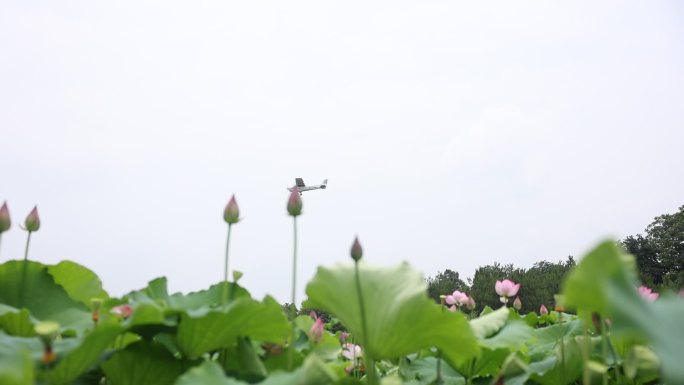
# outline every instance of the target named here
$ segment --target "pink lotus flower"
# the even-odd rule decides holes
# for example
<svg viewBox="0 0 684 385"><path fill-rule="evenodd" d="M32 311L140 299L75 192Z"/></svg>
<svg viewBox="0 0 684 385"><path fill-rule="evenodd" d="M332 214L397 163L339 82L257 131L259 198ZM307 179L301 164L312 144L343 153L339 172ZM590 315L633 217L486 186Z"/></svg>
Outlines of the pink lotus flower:
<svg viewBox="0 0 684 385"><path fill-rule="evenodd" d="M545 305L543 304L542 304L539 311L540 315L547 315L549 312Z"/></svg>
<svg viewBox="0 0 684 385"><path fill-rule="evenodd" d="M655 292L654 292L649 288L643 285L638 288L638 290L639 294L644 298L650 301L654 301L659 297L659 293Z"/></svg>
<svg viewBox="0 0 684 385"><path fill-rule="evenodd" d="M324 324L322 319L317 316L315 312L311 311L310 315L315 321L309 331L309 337L314 343L318 343L322 339L324 332Z"/></svg>
<svg viewBox="0 0 684 385"><path fill-rule="evenodd" d="M462 306L466 303L468 299L468 295L460 291L456 290L451 295L447 295L445 298L445 302L450 305L454 305L458 307Z"/></svg>
<svg viewBox="0 0 684 385"><path fill-rule="evenodd" d="M342 352L341 354L346 358L353 361L353 360L358 359L363 356L362 355L362 351L360 346L350 343L346 343L342 345Z"/></svg>
<svg viewBox="0 0 684 385"><path fill-rule="evenodd" d="M519 283L517 284L507 279L502 280L504 281L496 281L495 285L495 289L496 293L500 296L500 301L506 305L508 298L515 296L518 292L520 285Z"/></svg>
<svg viewBox="0 0 684 385"><path fill-rule="evenodd" d="M464 304L465 308L469 310L474 310L476 306L475 300L471 297L469 296Z"/></svg>
<svg viewBox="0 0 684 385"><path fill-rule="evenodd" d="M126 319L132 315L133 311L132 307L128 304L124 304L113 307L111 310L111 312Z"/></svg>

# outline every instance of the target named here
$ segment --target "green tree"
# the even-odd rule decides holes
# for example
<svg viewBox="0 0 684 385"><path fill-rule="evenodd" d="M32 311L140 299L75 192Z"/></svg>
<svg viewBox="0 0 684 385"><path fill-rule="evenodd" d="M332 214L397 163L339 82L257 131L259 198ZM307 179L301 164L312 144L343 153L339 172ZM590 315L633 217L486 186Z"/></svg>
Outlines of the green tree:
<svg viewBox="0 0 684 385"><path fill-rule="evenodd" d="M653 284L675 289L681 288L684 284L684 206L681 206L675 214L664 214L656 217L652 223L647 226L645 236L638 234L634 236L629 236L619 242L625 249L636 257L637 263L642 281L648 284Z"/></svg>
<svg viewBox="0 0 684 385"><path fill-rule="evenodd" d="M534 311L537 312L542 304L551 309L555 302L554 295L561 292L560 284L575 265L574 257L569 256L565 262L552 263L545 261L536 262L531 269L526 270L520 281L521 287L519 294L522 304L521 312L525 313Z"/></svg>
<svg viewBox="0 0 684 385"><path fill-rule="evenodd" d="M468 292L470 287L459 277L459 273L448 269L443 272L438 272L435 277L429 277L426 279L428 286L428 295L438 303L440 302L439 295L448 295L457 290L464 292Z"/></svg>

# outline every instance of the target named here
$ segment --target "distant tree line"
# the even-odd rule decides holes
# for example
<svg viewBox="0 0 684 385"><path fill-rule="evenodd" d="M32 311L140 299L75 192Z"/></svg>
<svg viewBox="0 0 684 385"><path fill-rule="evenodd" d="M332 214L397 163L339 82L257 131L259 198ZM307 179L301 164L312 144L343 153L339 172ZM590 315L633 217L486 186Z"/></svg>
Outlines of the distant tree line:
<svg viewBox="0 0 684 385"><path fill-rule="evenodd" d="M646 285L660 290L667 289L678 290L684 286L684 206L681 206L676 213L660 215L645 229L645 234L630 235L619 242L626 250L635 256L640 278Z"/></svg>
<svg viewBox="0 0 684 385"><path fill-rule="evenodd" d="M458 272L447 269L433 277L427 277L428 295L439 303L439 296L449 294L456 290L466 292L475 299L477 312L488 306L495 308L500 306L499 298L494 291L495 281L507 278L521 284L519 293L522 303L522 312L538 311L541 303L550 308L555 305L554 296L561 291L560 285L575 263L574 257L570 256L566 260L553 263L545 261L537 262L530 269L516 268L512 264L504 265L497 263L477 268L473 278L466 282L461 279ZM667 289L678 290L684 286L684 205L675 213L658 216L647 227L644 234L631 235L618 242L624 249L635 256L641 281L648 286L659 291Z"/></svg>
<svg viewBox="0 0 684 385"><path fill-rule="evenodd" d="M541 304L552 309L555 303L553 296L561 291L560 285L571 268L575 266L575 259L570 255L566 260L553 263L545 261L537 262L530 269L517 268L510 264L504 265L497 263L490 265L479 267L476 271L472 279L468 279L468 284L462 280L457 272L448 269L443 272L439 272L435 277L428 277L427 282L429 296L439 303L439 295L451 294L455 290L466 292L476 300L476 311L480 311L487 306L494 308L500 307L501 303L494 289L496 280L509 279L521 284L518 294L522 303L521 312L525 313L533 311L538 312Z"/></svg>

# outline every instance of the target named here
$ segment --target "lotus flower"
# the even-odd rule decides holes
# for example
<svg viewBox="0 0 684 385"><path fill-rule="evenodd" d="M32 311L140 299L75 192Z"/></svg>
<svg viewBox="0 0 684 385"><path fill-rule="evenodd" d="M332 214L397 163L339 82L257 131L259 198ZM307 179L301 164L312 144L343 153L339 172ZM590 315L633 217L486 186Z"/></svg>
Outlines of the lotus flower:
<svg viewBox="0 0 684 385"><path fill-rule="evenodd" d="M495 289L496 293L500 296L501 303L507 304L508 298L515 296L517 294L521 284L517 283L517 284L507 279L502 280L504 281L496 281L495 285Z"/></svg>
<svg viewBox="0 0 684 385"><path fill-rule="evenodd" d="M465 304L468 298L468 295L460 291L456 290L451 295L447 295L445 298L445 302L450 305L455 305L458 307L460 307Z"/></svg>
<svg viewBox="0 0 684 385"><path fill-rule="evenodd" d="M543 303L540 307L539 311L540 315L547 315L549 312L545 305Z"/></svg>
<svg viewBox="0 0 684 385"><path fill-rule="evenodd" d="M314 343L318 343L322 339L324 332L324 324L322 319L317 316L315 312L311 311L310 315L315 321L309 331L309 337Z"/></svg>
<svg viewBox="0 0 684 385"><path fill-rule="evenodd" d="M476 306L476 304L475 300L471 297L469 296L464 304L465 308L469 310L474 310Z"/></svg>
<svg viewBox="0 0 684 385"><path fill-rule="evenodd" d="M644 298L650 301L654 301L659 297L659 293L655 292L654 292L649 288L643 285L638 288L638 290L639 294Z"/></svg>
<svg viewBox="0 0 684 385"><path fill-rule="evenodd" d="M339 338L339 339L341 343L345 343L348 338L349 338L350 334L347 332L341 332Z"/></svg>
<svg viewBox="0 0 684 385"><path fill-rule="evenodd" d="M348 359L351 360L359 359L362 355L362 351L360 346L350 343L346 343L342 345L342 356Z"/></svg>

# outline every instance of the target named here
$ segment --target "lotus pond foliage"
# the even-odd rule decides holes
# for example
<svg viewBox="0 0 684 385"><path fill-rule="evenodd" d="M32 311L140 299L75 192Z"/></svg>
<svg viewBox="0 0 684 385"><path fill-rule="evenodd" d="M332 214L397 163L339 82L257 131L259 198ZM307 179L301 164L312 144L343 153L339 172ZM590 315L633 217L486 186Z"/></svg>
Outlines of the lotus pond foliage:
<svg viewBox="0 0 684 385"><path fill-rule="evenodd" d="M384 267L375 266L356 237L351 246L349 259L334 266L320 266L306 287L305 314L279 303L273 297L255 298L239 282L242 273L229 274L229 248L232 226L239 224L239 208L233 195L222 216L228 227L224 264L224 280L195 293L169 293L163 276L121 297L109 296L95 272L70 260L51 265L29 257L30 236L41 228L37 208L28 215L22 229L28 233L24 257L0 263L0 385L226 385L409 384L413 385L508 384L684 384L684 327L684 299L674 291L656 291L640 282L636 259L612 240L599 244L577 263L569 264L556 296L543 302L525 298L525 286L513 275L493 280L484 299L453 275L453 284L431 298L425 278L408 263ZM302 202L296 190L288 198L285 212L293 218L293 288L297 269L297 219L302 220ZM0 237L12 227L7 203L0 208ZM294 288L290 304L296 303Z"/></svg>

